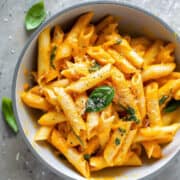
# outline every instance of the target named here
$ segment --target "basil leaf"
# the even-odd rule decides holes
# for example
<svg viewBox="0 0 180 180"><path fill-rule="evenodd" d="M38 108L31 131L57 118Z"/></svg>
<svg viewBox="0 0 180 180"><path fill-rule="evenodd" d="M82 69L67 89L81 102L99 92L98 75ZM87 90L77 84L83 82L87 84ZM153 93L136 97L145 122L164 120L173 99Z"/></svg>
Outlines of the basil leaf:
<svg viewBox="0 0 180 180"><path fill-rule="evenodd" d="M126 110L126 112L130 115L135 115L135 111L132 107L128 107Z"/></svg>
<svg viewBox="0 0 180 180"><path fill-rule="evenodd" d="M121 39L118 39L115 41L115 45L118 45L122 43L122 40Z"/></svg>
<svg viewBox="0 0 180 180"><path fill-rule="evenodd" d="M101 68L100 64L99 64L95 61L93 65L89 68L89 72L92 73L90 72L94 72L100 69Z"/></svg>
<svg viewBox="0 0 180 180"><path fill-rule="evenodd" d="M167 113L175 111L179 106L180 108L180 100L176 101L177 100L172 99L167 105L164 109L164 112Z"/></svg>
<svg viewBox="0 0 180 180"><path fill-rule="evenodd" d="M119 130L121 134L125 134L126 133L126 129L120 128L117 129Z"/></svg>
<svg viewBox="0 0 180 180"><path fill-rule="evenodd" d="M14 132L15 133L19 132L18 131L18 128L15 117L13 112L12 101L10 98L4 97L3 96L2 103L2 110L5 120L5 121Z"/></svg>
<svg viewBox="0 0 180 180"><path fill-rule="evenodd" d="M57 46L54 46L51 51L50 58L50 64L55 70L55 67L53 63L54 60L56 55Z"/></svg>
<svg viewBox="0 0 180 180"><path fill-rule="evenodd" d="M86 112L97 112L102 110L106 107L112 102L114 95L114 91L113 87L107 86L102 86L100 87L99 87L94 90L93 91L90 95L86 104Z"/></svg>
<svg viewBox="0 0 180 180"><path fill-rule="evenodd" d="M84 159L88 161L89 160L91 156L88 154L84 154Z"/></svg>
<svg viewBox="0 0 180 180"><path fill-rule="evenodd" d="M121 144L119 143L121 142L119 138L116 138L115 140L115 144L117 145Z"/></svg>
<svg viewBox="0 0 180 180"><path fill-rule="evenodd" d="M45 20L46 14L44 5L44 1L41 1L37 3L32 6L28 11L25 18L25 25L27 30L32 30L36 28Z"/></svg>
<svg viewBox="0 0 180 180"><path fill-rule="evenodd" d="M165 95L163 96L159 99L159 105L165 104L164 103L168 98L169 97Z"/></svg>
<svg viewBox="0 0 180 180"><path fill-rule="evenodd" d="M125 115L122 117L121 116L122 120L127 121L134 121L137 125L140 121L141 120L137 119L136 115L135 110L131 107L130 106L126 107L121 104L118 105L122 108L121 109L125 110L121 112L123 113L121 114Z"/></svg>

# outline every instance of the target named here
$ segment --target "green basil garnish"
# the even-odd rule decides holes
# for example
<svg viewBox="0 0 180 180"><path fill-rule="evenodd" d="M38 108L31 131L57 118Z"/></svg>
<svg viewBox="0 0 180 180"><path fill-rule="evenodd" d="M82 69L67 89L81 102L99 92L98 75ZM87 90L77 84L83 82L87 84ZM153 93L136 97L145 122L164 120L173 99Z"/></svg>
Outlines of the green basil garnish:
<svg viewBox="0 0 180 180"><path fill-rule="evenodd" d="M180 100L176 101L177 100L172 99L167 105L164 109L163 111L166 113L172 112L175 111L179 106L180 108Z"/></svg>
<svg viewBox="0 0 180 180"><path fill-rule="evenodd" d="M94 72L100 69L101 68L100 64L99 64L95 61L91 67L89 69L90 74L92 72Z"/></svg>
<svg viewBox="0 0 180 180"><path fill-rule="evenodd" d="M120 139L118 138L115 139L115 144L118 145L120 144Z"/></svg>
<svg viewBox="0 0 180 180"><path fill-rule="evenodd" d="M126 115L122 118L124 121L133 121L137 124L140 122L140 121L141 120L137 119L135 111L132 107L128 106L129 107L125 107L121 104L119 104L120 108L126 112L128 114Z"/></svg>
<svg viewBox="0 0 180 180"><path fill-rule="evenodd" d="M168 98L170 96L163 95L165 96L162 96L159 100L159 105L165 104L164 103Z"/></svg>
<svg viewBox="0 0 180 180"><path fill-rule="evenodd" d="M84 154L84 159L88 161L89 160L91 156L88 154Z"/></svg>
<svg viewBox="0 0 180 180"><path fill-rule="evenodd" d="M14 132L15 133L19 132L18 131L18 128L15 117L13 112L12 101L10 98L4 97L3 96L2 103L2 110L5 120L5 121Z"/></svg>
<svg viewBox="0 0 180 180"><path fill-rule="evenodd" d="M56 55L57 46L54 46L51 51L50 58L50 64L55 70L55 67L53 63L54 60Z"/></svg>
<svg viewBox="0 0 180 180"><path fill-rule="evenodd" d="M135 114L135 110L131 107L127 107L126 110L126 112L130 115L134 115Z"/></svg>
<svg viewBox="0 0 180 180"><path fill-rule="evenodd" d="M37 3L32 6L28 11L25 18L25 25L27 30L32 30L36 28L44 21L46 17L46 13L44 5L44 1L41 1Z"/></svg>
<svg viewBox="0 0 180 180"><path fill-rule="evenodd" d="M126 133L126 129L120 128L117 129L119 130L121 134L125 134Z"/></svg>
<svg viewBox="0 0 180 180"><path fill-rule="evenodd" d="M122 43L122 40L121 39L118 39L115 41L115 45L118 45Z"/></svg>
<svg viewBox="0 0 180 180"><path fill-rule="evenodd" d="M97 112L102 110L108 106L112 101L114 96L114 91L113 87L107 86L102 86L100 87L99 87L93 90L93 91L90 95L86 104L86 112Z"/></svg>

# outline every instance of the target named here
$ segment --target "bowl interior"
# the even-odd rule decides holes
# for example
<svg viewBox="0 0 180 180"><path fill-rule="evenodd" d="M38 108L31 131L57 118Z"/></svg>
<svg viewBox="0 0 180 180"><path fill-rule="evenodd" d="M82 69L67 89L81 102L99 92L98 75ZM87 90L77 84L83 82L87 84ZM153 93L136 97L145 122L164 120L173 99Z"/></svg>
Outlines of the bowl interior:
<svg viewBox="0 0 180 180"><path fill-rule="evenodd" d="M120 4L106 3L92 3L74 7L60 13L56 15L45 23L45 25L41 27L37 33L32 37L21 56L15 75L15 85L13 91L15 99L15 108L17 112L17 116L19 120L19 124L22 128L22 131L25 136L26 141L30 144L32 151L41 159L43 163L47 164L52 170L60 175L65 175L69 177L74 179L83 180L84 178L78 173L67 163L56 157L53 153L49 147L44 144L39 144L34 142L34 136L38 126L36 122L39 115L37 111L27 108L21 101L20 97L20 93L23 89L23 85L27 82L31 82L29 76L25 75L25 71L30 72L33 70L36 65L36 60L37 38L41 30L46 26L54 26L55 24L59 24L66 30L78 16L84 12L93 11L95 15L93 20L96 21L108 14L118 17L119 25L121 32L127 32L131 34L140 35L147 35L154 38L158 38L176 43L176 58L179 68L180 66L180 44L178 41L176 34L171 31L168 27L158 20L152 16L144 12L132 7ZM115 168L107 169L98 173L92 176L99 177L116 177L116 179L122 179L124 176L127 180L143 178L148 175L153 173L157 170L164 166L167 162L175 156L179 150L180 146L180 131L175 137L173 142L167 145L163 150L164 155L162 159L155 162L150 161L145 163L142 167Z"/></svg>

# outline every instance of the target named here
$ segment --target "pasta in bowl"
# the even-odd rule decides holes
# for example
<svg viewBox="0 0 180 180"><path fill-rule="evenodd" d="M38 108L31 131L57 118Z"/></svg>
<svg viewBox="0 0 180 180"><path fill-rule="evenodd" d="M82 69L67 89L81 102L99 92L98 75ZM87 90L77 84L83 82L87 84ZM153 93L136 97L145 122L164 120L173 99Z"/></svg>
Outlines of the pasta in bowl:
<svg viewBox="0 0 180 180"><path fill-rule="evenodd" d="M180 112L179 109L180 73L175 70L176 66L174 53L176 44L158 39L152 39L146 36L132 36L119 32L117 16L108 15L96 23L92 23L93 12L85 12L75 22L70 30L63 31L61 25L48 26L38 35L37 60L37 70L32 72L34 83L26 85L20 95L22 102L28 106L40 110L41 114L36 120L38 125L38 129L33 138L35 142L45 141L55 148L55 151L64 156L66 160L74 166L76 170L86 178L90 177L91 172L98 171L104 168L122 166L143 166L142 156L144 148L147 159L159 159L163 157L162 146L172 141L176 133L180 127L179 123L175 121Z"/></svg>

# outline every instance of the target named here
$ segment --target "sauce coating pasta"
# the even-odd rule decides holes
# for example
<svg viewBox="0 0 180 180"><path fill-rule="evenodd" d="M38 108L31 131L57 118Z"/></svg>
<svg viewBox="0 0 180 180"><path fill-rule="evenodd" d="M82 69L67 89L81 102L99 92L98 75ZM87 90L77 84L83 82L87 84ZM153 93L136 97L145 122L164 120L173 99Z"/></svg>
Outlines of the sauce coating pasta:
<svg viewBox="0 0 180 180"><path fill-rule="evenodd" d="M103 20L96 24L91 23L93 13L89 12L80 16L72 29L65 33L58 24L52 30L48 27L40 33L38 41L38 52L36 84L32 87L24 89L21 96L22 101L31 108L35 108L43 112L42 116L38 119L39 129L35 136L35 141L46 141L56 148L83 176L90 177L90 172L100 170L104 168L118 166L142 166L141 156L143 147L148 157L157 159L163 156L162 149L162 145L171 142L180 125L176 119L180 114L180 72L173 72L176 66L174 53L175 49L175 45L158 39L154 40L144 37L136 37L119 35L118 24L115 17L111 16L107 16Z"/></svg>

